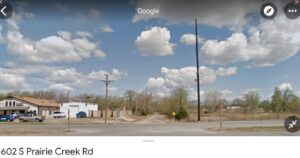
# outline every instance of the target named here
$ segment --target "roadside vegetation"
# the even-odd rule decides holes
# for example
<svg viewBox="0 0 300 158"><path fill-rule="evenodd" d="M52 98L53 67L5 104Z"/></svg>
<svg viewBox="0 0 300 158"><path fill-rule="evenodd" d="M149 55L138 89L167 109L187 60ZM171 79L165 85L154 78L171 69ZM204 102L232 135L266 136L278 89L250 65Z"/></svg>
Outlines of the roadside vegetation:
<svg viewBox="0 0 300 158"><path fill-rule="evenodd" d="M23 92L15 92L0 94L0 99L10 95L15 96L25 96L43 99L50 99L55 100L59 103L75 101L84 102L96 103L99 105L99 109L102 113L105 109L118 110L116 109L123 110L124 109L132 111L132 114L138 116L144 116L155 113L167 115L165 116L179 120L196 121L197 115L197 108L196 101L188 101L188 92L182 87L178 87L172 91L170 95L165 97L160 97L156 96L151 93L141 92L137 92L132 90L128 90L121 96L109 96L106 104L105 96L100 96L88 94L85 94L74 96L67 92L45 91ZM224 120L253 120L276 119L281 119L291 115L297 115L300 111L300 98L289 89L282 90L275 88L272 96L267 99L262 99L258 91L252 90L240 97L232 100L226 100L219 91L212 91L204 93L201 99L201 114L202 120L213 121L218 121L221 114ZM107 116L113 117L114 113L113 112ZM222 113L220 112L222 108Z"/></svg>

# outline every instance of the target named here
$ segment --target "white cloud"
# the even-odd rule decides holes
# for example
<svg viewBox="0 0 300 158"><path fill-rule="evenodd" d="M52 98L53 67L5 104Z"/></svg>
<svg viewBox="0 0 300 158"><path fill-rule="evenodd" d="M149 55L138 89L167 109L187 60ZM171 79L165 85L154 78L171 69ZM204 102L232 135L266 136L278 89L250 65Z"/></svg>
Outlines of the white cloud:
<svg viewBox="0 0 300 158"><path fill-rule="evenodd" d="M9 53L23 59L22 62L35 63L46 63L69 62L77 62L89 57L93 54L98 57L101 58L105 57L105 53L99 49L99 44L91 42L90 40L84 37L80 38L70 39L70 33L66 32L58 32L59 36L49 36L42 39L38 41L33 41L23 36L20 32L16 31L8 31L7 36L7 48Z"/></svg>
<svg viewBox="0 0 300 158"><path fill-rule="evenodd" d="M93 71L87 74L79 72L74 68L67 68L65 69L57 69L53 71L47 76L43 79L48 85L49 83L49 89L59 90L63 90L72 91L76 89L81 89L82 92L84 89L89 90L94 84L99 82L100 81L105 79L105 74L109 74L109 80L119 80L128 74L124 71L121 71L117 69L113 69L112 72L108 72L103 70L95 71ZM110 87L109 91L117 91L117 87Z"/></svg>
<svg viewBox="0 0 300 158"><path fill-rule="evenodd" d="M48 89L58 91L69 91L67 92L73 91L73 88L70 87L63 84L53 84L49 86Z"/></svg>
<svg viewBox="0 0 300 158"><path fill-rule="evenodd" d="M185 34L181 36L180 41L182 43L188 45L195 45L196 41L196 38L194 34L187 33L189 34ZM201 39L198 35L198 43L203 43L204 41L205 40Z"/></svg>
<svg viewBox="0 0 300 158"><path fill-rule="evenodd" d="M4 26L0 25L0 44L4 42L4 38L2 34L3 27Z"/></svg>
<svg viewBox="0 0 300 158"><path fill-rule="evenodd" d="M249 50L246 48L248 44L248 43L247 39L245 35L241 33L233 33L232 36L223 41L211 40L207 40L203 45L200 50L202 60L211 64L220 64L224 65L230 63L232 63L238 61L244 61L249 60L250 56Z"/></svg>
<svg viewBox="0 0 300 158"><path fill-rule="evenodd" d="M222 67L220 67L220 69L219 67L217 71L216 71L219 76L227 76L236 74L237 68L238 67L231 67L227 69L226 69Z"/></svg>
<svg viewBox="0 0 300 158"><path fill-rule="evenodd" d="M283 83L279 85L278 88L280 91L291 90L293 90L293 88L291 84L289 83Z"/></svg>
<svg viewBox="0 0 300 158"><path fill-rule="evenodd" d="M165 76L163 77L153 78L149 78L147 83L144 89L145 91L149 91L160 96L165 96L169 94L174 88L179 87L184 87L190 93L190 97L193 98L195 92L196 82L196 67L185 67L178 69L169 69L165 67L161 67L161 73ZM236 74L237 68L235 67L225 68L221 68L221 67L216 70L203 66L201 66L199 70L200 76L200 84L203 85L212 83L219 77L230 76ZM226 90L222 91L224 94L228 95L232 92L228 90L224 91Z"/></svg>
<svg viewBox="0 0 300 158"><path fill-rule="evenodd" d="M101 26L100 29L101 32L110 33L115 31L108 25L103 25L105 26Z"/></svg>
<svg viewBox="0 0 300 158"><path fill-rule="evenodd" d="M0 91L18 91L23 90L27 88L29 88L29 86L26 82L26 78L22 75L13 73L5 70L1 68L0 69Z"/></svg>
<svg viewBox="0 0 300 158"><path fill-rule="evenodd" d="M75 68L70 68L66 69L59 69L51 72L48 78L46 79L54 83L68 84L77 85L82 84L84 76L84 75L78 72L77 71Z"/></svg>
<svg viewBox="0 0 300 158"><path fill-rule="evenodd" d="M64 31L58 31L57 34L65 40L71 40L72 35L71 34L70 32Z"/></svg>
<svg viewBox="0 0 300 158"><path fill-rule="evenodd" d="M80 38L92 38L93 37L92 33L85 31L78 31L74 34Z"/></svg>
<svg viewBox="0 0 300 158"><path fill-rule="evenodd" d="M153 27L149 30L143 31L137 38L135 42L137 48L142 55L147 56L163 56L172 55L174 54L174 50L175 44L174 44L170 42L171 36L170 32L167 28L157 27Z"/></svg>
<svg viewBox="0 0 300 158"><path fill-rule="evenodd" d="M165 86L165 81L164 79L159 77L160 78L149 78L147 83L146 86L148 89L157 89L164 88Z"/></svg>
<svg viewBox="0 0 300 158"><path fill-rule="evenodd" d="M171 85L173 87L183 86L186 87L192 87L195 85L196 73L196 67L186 67L179 69L169 69L164 67L162 68L161 69L161 73L165 75L166 83L167 85ZM235 67L231 67L227 69L223 68L219 68L218 70L214 70L210 68L203 66L202 65L199 69L200 79L200 84L209 84L213 82L217 79L218 76L227 76L234 75L236 72L237 68Z"/></svg>
<svg viewBox="0 0 300 158"><path fill-rule="evenodd" d="M125 76L127 76L127 72L125 71L121 71L117 69L113 69L111 73L108 72L103 70L97 71L92 71L88 76L89 79L96 80L103 80L105 79L105 75L108 74L109 78L109 80L117 80Z"/></svg>
<svg viewBox="0 0 300 158"><path fill-rule="evenodd" d="M227 89L219 91L220 93L223 97L227 97L231 95L233 92Z"/></svg>
<svg viewBox="0 0 300 158"><path fill-rule="evenodd" d="M300 50L300 31L297 26L299 26L300 22L296 20L294 21L287 19L283 14L278 16L272 20L264 20L256 27L251 27L248 31L249 37L242 33L234 33L226 39L221 41L213 40L207 40L203 45L201 49L201 58L206 62L212 64L219 64L223 65L236 62L243 61L250 61L255 66L272 66L280 62L296 55Z"/></svg>
<svg viewBox="0 0 300 158"><path fill-rule="evenodd" d="M118 88L116 87L108 87L108 91L110 92L114 92L118 91ZM102 91L106 91L106 87L104 87L106 86L102 87Z"/></svg>
<svg viewBox="0 0 300 158"><path fill-rule="evenodd" d="M39 40L33 40L23 35L19 27L19 23L23 21L24 18L31 18L35 16L31 13L25 12L22 8L20 12L15 13L13 17L7 20L8 29L5 35L5 39L4 43L7 44L7 52L19 58L22 58L21 62L28 63L38 63L42 64L45 63L70 62L77 62L83 60L84 58L88 58L92 55L101 58L105 58L105 53L100 49L99 42L94 42L89 39L92 35L91 33L83 31L76 32L75 35L78 38L72 38L72 33L65 31L57 31L58 36L56 35L49 36L42 38Z"/></svg>

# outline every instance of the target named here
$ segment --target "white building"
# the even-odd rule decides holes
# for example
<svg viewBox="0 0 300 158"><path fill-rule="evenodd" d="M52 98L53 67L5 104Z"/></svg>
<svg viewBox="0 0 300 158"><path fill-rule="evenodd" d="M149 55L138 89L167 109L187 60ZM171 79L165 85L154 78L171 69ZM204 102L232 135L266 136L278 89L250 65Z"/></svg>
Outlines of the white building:
<svg viewBox="0 0 300 158"><path fill-rule="evenodd" d="M26 113L28 112L35 113L40 116L45 116L47 117L53 115L53 112L59 110L59 104L56 102L52 100L39 99L30 97L22 97L12 96L8 96L1 100L0 101L0 115L6 114L10 114L14 112L19 113Z"/></svg>
<svg viewBox="0 0 300 158"><path fill-rule="evenodd" d="M92 114L94 112L98 111L98 105L96 104L87 103L77 102L70 102L68 103L64 103L60 105L60 111L66 113L64 114L68 115L68 111L70 108L70 117L76 117L76 115L77 113L82 111L86 113L89 118Z"/></svg>

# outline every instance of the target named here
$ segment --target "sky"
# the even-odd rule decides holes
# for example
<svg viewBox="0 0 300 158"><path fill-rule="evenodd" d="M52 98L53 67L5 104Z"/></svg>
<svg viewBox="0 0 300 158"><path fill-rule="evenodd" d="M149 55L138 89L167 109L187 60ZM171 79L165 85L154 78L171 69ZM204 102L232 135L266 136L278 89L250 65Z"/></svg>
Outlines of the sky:
<svg viewBox="0 0 300 158"><path fill-rule="evenodd" d="M212 1L180 0L156 0L104 1L88 0L84 1L50 0L45 1L31 0L26 1L18 0L9 1L14 11L13 15L9 20L0 20L0 92L45 90L68 91L75 95L84 93L104 95L104 84L100 81L104 79L105 74L109 74L109 79L113 80L109 87L109 95L121 95L127 90L151 92L159 96L167 96L175 87L184 87L189 93L190 100L196 99L196 71L194 23L194 18L198 19L201 94L210 91L219 91L228 99L241 97L250 90L256 90L260 92L262 98L270 98L276 86L282 89L288 88L298 94L300 90L299 60L300 40L300 20L288 20L280 8L284 7L289 1L278 0L272 1L279 9L276 17L271 20L262 18L260 14L260 8L264 1L258 0L249 1L245 0L231 0L227 1L217 0ZM158 14L151 15L137 13L138 8L159 10Z"/></svg>

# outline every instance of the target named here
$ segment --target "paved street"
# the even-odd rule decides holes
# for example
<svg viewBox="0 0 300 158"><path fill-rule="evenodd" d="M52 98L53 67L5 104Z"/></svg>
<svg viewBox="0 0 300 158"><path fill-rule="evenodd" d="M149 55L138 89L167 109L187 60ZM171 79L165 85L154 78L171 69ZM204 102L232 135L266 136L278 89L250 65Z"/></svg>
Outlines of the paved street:
<svg viewBox="0 0 300 158"><path fill-rule="evenodd" d="M107 124L99 123L72 123L70 126L71 132L66 132L68 127L66 123L0 123L0 135L50 135L54 136L59 135L93 136L291 136L295 135L300 136L299 132L293 134L285 131L284 129L282 120L269 120L267 121L227 121L223 123L223 130L219 132L219 122L184 123L168 123L152 121L148 122L146 121L127 123L111 123ZM151 117L150 120L154 120Z"/></svg>

